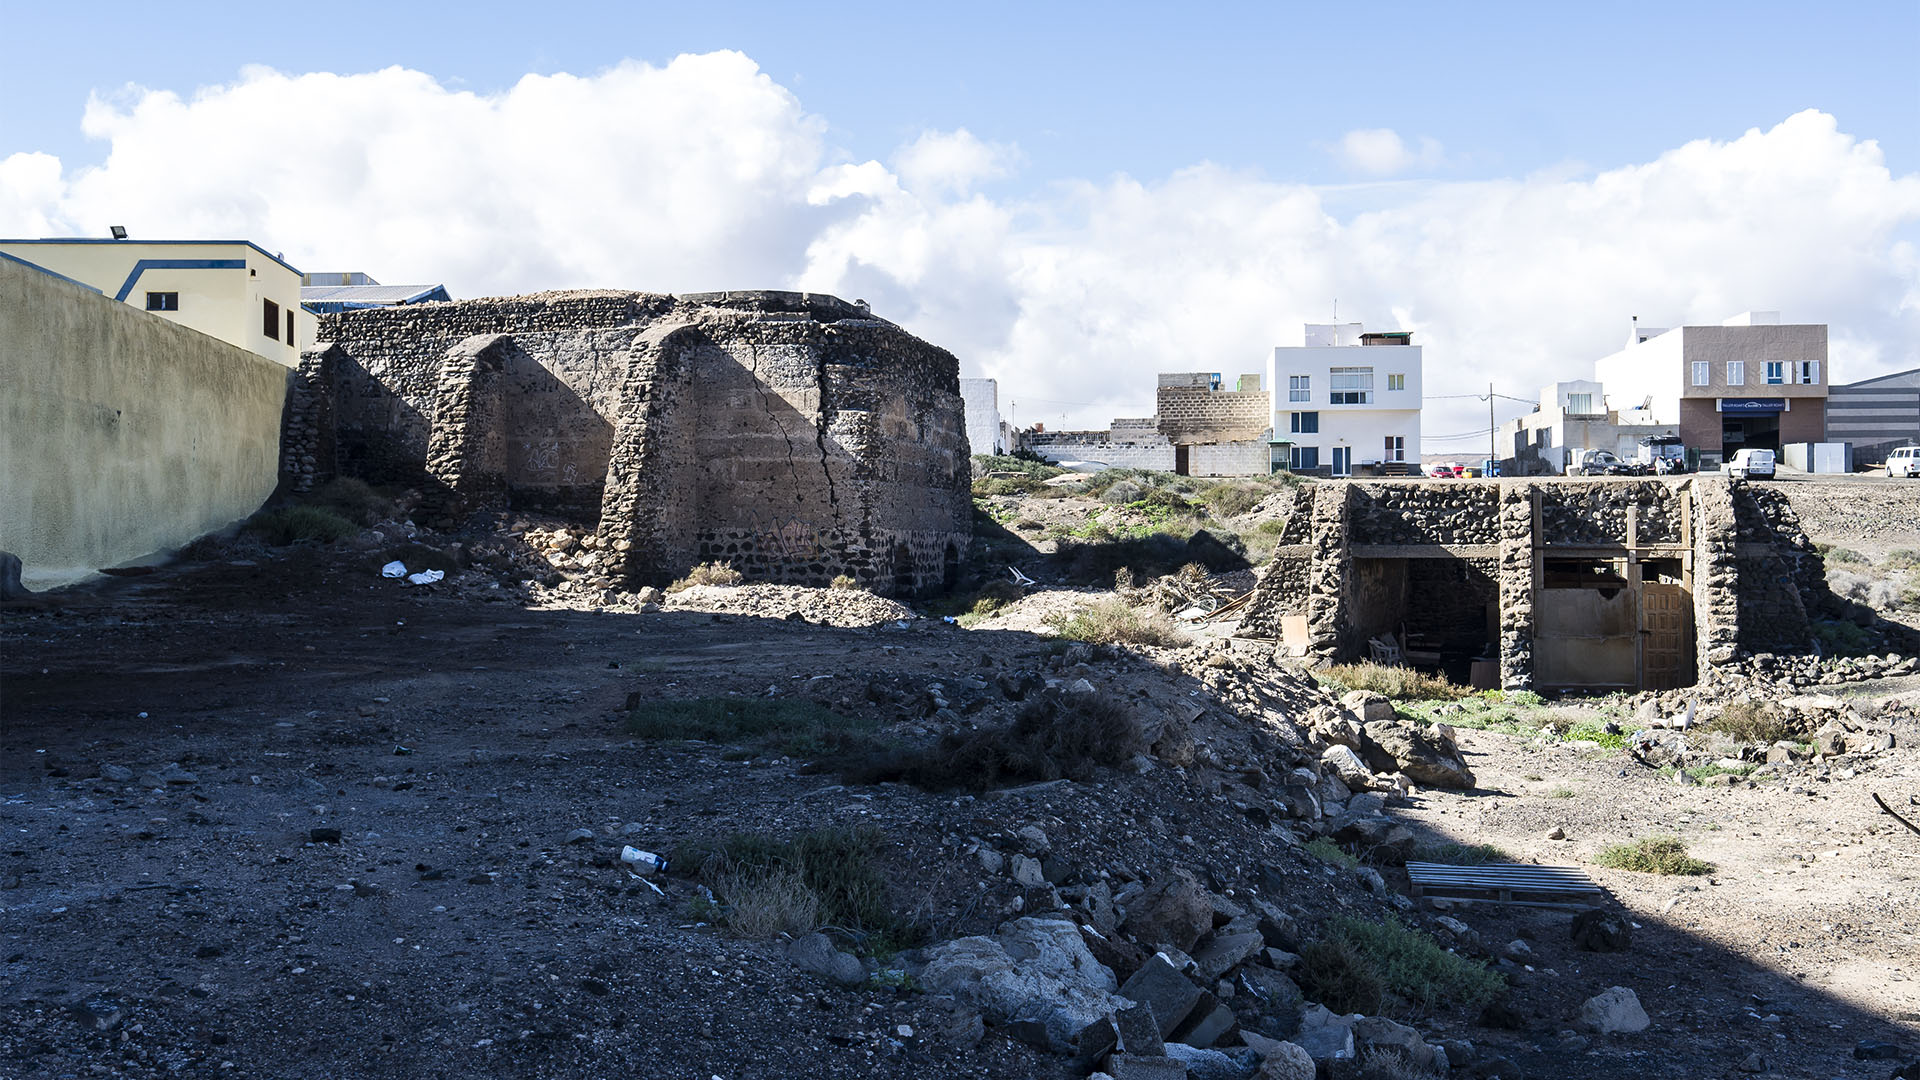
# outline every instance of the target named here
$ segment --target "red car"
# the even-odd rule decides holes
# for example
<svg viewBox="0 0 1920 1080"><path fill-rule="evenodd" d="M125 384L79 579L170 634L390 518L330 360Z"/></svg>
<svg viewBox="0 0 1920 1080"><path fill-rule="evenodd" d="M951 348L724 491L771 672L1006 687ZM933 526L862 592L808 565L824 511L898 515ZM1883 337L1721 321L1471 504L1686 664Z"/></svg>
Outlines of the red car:
<svg viewBox="0 0 1920 1080"><path fill-rule="evenodd" d="M1449 479L1458 478L1458 474L1451 464L1432 465L1427 474L1429 478L1440 479L1444 478Z"/></svg>

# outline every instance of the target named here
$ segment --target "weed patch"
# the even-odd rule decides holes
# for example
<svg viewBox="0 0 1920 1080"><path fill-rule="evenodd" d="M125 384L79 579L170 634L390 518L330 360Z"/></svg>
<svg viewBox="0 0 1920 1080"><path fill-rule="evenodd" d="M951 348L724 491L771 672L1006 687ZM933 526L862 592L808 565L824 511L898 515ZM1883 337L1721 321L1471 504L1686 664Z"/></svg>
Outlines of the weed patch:
<svg viewBox="0 0 1920 1080"><path fill-rule="evenodd" d="M330 481L314 490L302 500L303 504L324 508L360 525L368 525L392 513L393 505L391 500L380 494L363 481L348 476Z"/></svg>
<svg viewBox="0 0 1920 1080"><path fill-rule="evenodd" d="M1869 561L1865 556L1858 552L1828 543L1815 543L1815 549L1827 563L1848 564L1865 564Z"/></svg>
<svg viewBox="0 0 1920 1080"><path fill-rule="evenodd" d="M738 585L743 579L743 574L729 564L718 562L710 562L695 566L686 576L670 584L665 591L671 593L676 593L698 585Z"/></svg>
<svg viewBox="0 0 1920 1080"><path fill-rule="evenodd" d="M1364 690L1376 692L1395 700L1455 700L1468 696L1471 691L1440 678L1427 675L1411 668L1388 666L1367 662L1329 667L1317 675L1320 681L1328 683L1347 691Z"/></svg>
<svg viewBox="0 0 1920 1080"><path fill-rule="evenodd" d="M1733 702L1723 707L1721 714L1700 727L1703 732L1724 734L1736 740L1767 745L1783 740L1794 740L1803 734L1799 726L1791 721L1786 714L1769 703Z"/></svg>
<svg viewBox="0 0 1920 1080"><path fill-rule="evenodd" d="M1503 977L1481 965L1444 950L1429 936L1392 919L1381 921L1342 916L1327 923L1321 939L1303 947L1296 976L1307 996L1339 1012L1362 1012L1372 1015L1411 1008L1428 1011L1449 1006L1473 1009L1495 998L1506 986Z"/></svg>
<svg viewBox="0 0 1920 1080"><path fill-rule="evenodd" d="M628 730L639 737L660 740L689 739L731 744L744 744L793 756L812 756L866 745L875 722L846 718L806 699L705 697L641 702L632 709L627 721Z"/></svg>
<svg viewBox="0 0 1920 1080"><path fill-rule="evenodd" d="M1447 843L1419 846L1410 858L1415 861L1433 862L1461 866L1476 866L1498 861L1511 861L1511 857L1496 846L1488 844L1468 844Z"/></svg>
<svg viewBox="0 0 1920 1080"><path fill-rule="evenodd" d="M1625 746L1626 737L1623 733L1606 731L1605 725L1591 721L1586 721L1575 725L1566 732L1564 738L1569 741L1588 741L1610 749L1621 749Z"/></svg>
<svg viewBox="0 0 1920 1080"><path fill-rule="evenodd" d="M875 857L886 840L877 828L819 829L783 841L756 834L736 834L723 840L696 841L676 847L670 859L715 892L718 910L712 914L732 931L744 937L769 937L830 927L846 932L871 952L888 953L919 941L920 930L892 910L885 878Z"/></svg>
<svg viewBox="0 0 1920 1080"><path fill-rule="evenodd" d="M1360 864L1359 860L1341 848L1331 840L1321 836L1303 846L1304 850L1322 861L1348 869L1356 869Z"/></svg>
<svg viewBox="0 0 1920 1080"><path fill-rule="evenodd" d="M357 534L361 527L332 510L312 505L298 505L263 512L250 520L244 528L272 546L283 546L304 542L330 543Z"/></svg>
<svg viewBox="0 0 1920 1080"><path fill-rule="evenodd" d="M1117 597L1108 597L1061 618L1054 623L1054 632L1059 637L1095 644L1137 644L1176 647L1187 644L1188 638L1165 613L1155 610L1136 609Z"/></svg>
<svg viewBox="0 0 1920 1080"><path fill-rule="evenodd" d="M1609 845L1597 855L1595 861L1601 866L1644 873L1667 875L1703 875L1713 872L1713 865L1689 856L1683 842L1675 836L1645 837L1634 842Z"/></svg>
<svg viewBox="0 0 1920 1080"><path fill-rule="evenodd" d="M843 771L852 783L906 782L927 790L984 789L1020 783L1058 779L1089 780L1099 766L1120 766L1146 747L1138 720L1124 703L1094 693L1038 698L1023 705L1011 724L946 734L931 746L867 754L864 759L851 761Z"/></svg>

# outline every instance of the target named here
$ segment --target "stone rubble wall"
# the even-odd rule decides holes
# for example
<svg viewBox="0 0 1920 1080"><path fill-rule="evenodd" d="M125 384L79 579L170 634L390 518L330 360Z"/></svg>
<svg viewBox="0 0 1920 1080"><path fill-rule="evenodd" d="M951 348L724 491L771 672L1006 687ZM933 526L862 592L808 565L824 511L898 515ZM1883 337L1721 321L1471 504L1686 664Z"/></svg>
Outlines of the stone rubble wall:
<svg viewBox="0 0 1920 1080"><path fill-rule="evenodd" d="M1500 554L1495 572L1499 591L1500 686L1511 691L1533 688L1534 586L1537 568L1532 507L1534 486L1527 484L1503 484L1499 486L1499 500L1497 520Z"/></svg>
<svg viewBox="0 0 1920 1080"><path fill-rule="evenodd" d="M1159 432L1176 442L1233 442L1259 439L1272 425L1271 393L1263 391L1212 390L1205 386L1162 386L1156 390L1156 413Z"/></svg>
<svg viewBox="0 0 1920 1080"><path fill-rule="evenodd" d="M1353 483L1353 543L1381 545L1489 544L1499 542L1498 510L1499 492L1493 485L1461 484L1433 485L1419 482L1382 484Z"/></svg>
<svg viewBox="0 0 1920 1080"><path fill-rule="evenodd" d="M951 355L835 297L754 291L673 298L629 293L568 293L343 313L322 320L329 341L302 364L323 403L306 403L291 464L424 485L442 525L475 508L537 508L597 524L609 583L664 584L701 560L731 562L751 579L822 586L843 573L880 592L913 593L939 588L955 575L971 534L970 470L956 360ZM331 435L332 462L320 445Z"/></svg>

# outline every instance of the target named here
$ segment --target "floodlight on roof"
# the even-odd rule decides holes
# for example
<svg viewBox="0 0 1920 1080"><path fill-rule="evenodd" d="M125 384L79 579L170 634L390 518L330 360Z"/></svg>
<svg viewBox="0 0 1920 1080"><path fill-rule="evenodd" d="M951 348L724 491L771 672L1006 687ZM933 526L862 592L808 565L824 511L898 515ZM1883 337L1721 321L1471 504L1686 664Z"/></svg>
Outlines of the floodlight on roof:
<svg viewBox="0 0 1920 1080"><path fill-rule="evenodd" d="M123 240L128 238L128 231L123 225L112 225L110 228L111 237L116 240Z"/></svg>

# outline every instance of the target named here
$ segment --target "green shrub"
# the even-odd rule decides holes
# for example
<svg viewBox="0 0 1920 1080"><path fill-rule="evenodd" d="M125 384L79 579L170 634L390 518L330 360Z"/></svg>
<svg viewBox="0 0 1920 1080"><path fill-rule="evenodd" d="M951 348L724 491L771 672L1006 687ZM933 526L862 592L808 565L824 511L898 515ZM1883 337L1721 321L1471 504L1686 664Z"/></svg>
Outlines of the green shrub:
<svg viewBox="0 0 1920 1080"><path fill-rule="evenodd" d="M1264 496L1266 491L1257 487L1234 483L1223 483L1208 489L1201 494L1201 499L1215 517L1230 517L1248 513Z"/></svg>
<svg viewBox="0 0 1920 1080"><path fill-rule="evenodd" d="M1815 543L1815 549L1822 556L1826 562L1844 564L1864 564L1869 561L1865 556L1858 552L1828 543Z"/></svg>
<svg viewBox="0 0 1920 1080"><path fill-rule="evenodd" d="M972 455L973 474L980 476L993 472L1019 472L1040 480L1044 480L1065 474L1069 471L1051 463L1030 452L1015 455Z"/></svg>
<svg viewBox="0 0 1920 1080"><path fill-rule="evenodd" d="M868 826L856 829L828 828L804 832L784 841L759 834L737 834L720 841L702 840L680 845L671 854L671 863L710 887L719 902L721 921L741 936L770 937L783 932L798 933L828 926L847 932L875 953L913 945L920 936L919 930L892 910L886 879L875 858L886 840L877 828Z"/></svg>
<svg viewBox="0 0 1920 1080"><path fill-rule="evenodd" d="M1690 857L1681 839L1671 836L1655 836L1632 842L1609 845L1596 856L1595 861L1601 866L1644 873L1667 875L1703 875L1713 872L1712 864Z"/></svg>
<svg viewBox="0 0 1920 1080"><path fill-rule="evenodd" d="M1863 656L1872 651L1873 640L1864 629L1851 621L1829 620L1818 620L1812 626L1814 636L1825 654L1850 657Z"/></svg>
<svg viewBox="0 0 1920 1080"><path fill-rule="evenodd" d="M360 527L332 510L317 506L297 505L259 513L247 523L246 530L259 536L270 546L283 546L304 542L330 543L358 534Z"/></svg>
<svg viewBox="0 0 1920 1080"><path fill-rule="evenodd" d="M1564 738L1569 741L1589 741L1610 749L1620 749L1625 745L1626 735L1619 733L1606 731L1604 725L1590 720L1574 726L1567 731Z"/></svg>
<svg viewBox="0 0 1920 1080"><path fill-rule="evenodd" d="M1415 861L1423 861L1462 866L1476 866L1498 861L1511 861L1511 857L1496 846L1488 844L1472 844L1443 843L1418 846L1410 858Z"/></svg>
<svg viewBox="0 0 1920 1080"><path fill-rule="evenodd" d="M1446 951L1431 937L1392 918L1377 920L1341 916L1325 925L1321 939L1303 947L1296 977L1308 997L1338 1012L1405 1012L1409 1007L1428 1011L1449 1006L1473 1009L1493 999L1505 988L1504 978L1480 964Z"/></svg>
<svg viewBox="0 0 1920 1080"><path fill-rule="evenodd" d="M710 562L695 566L686 576L670 584L665 591L669 593L677 593L695 586L706 585L717 585L728 586L740 584L743 579L742 573L729 564L718 562Z"/></svg>
<svg viewBox="0 0 1920 1080"><path fill-rule="evenodd" d="M1151 609L1137 609L1117 597L1106 597L1054 622L1054 633L1059 637L1095 644L1137 644L1176 647L1186 644L1189 639L1164 612Z"/></svg>
<svg viewBox="0 0 1920 1080"><path fill-rule="evenodd" d="M1325 862L1348 869L1356 869L1360 864L1359 860L1341 848L1334 841L1321 836L1304 845L1302 850Z"/></svg>
<svg viewBox="0 0 1920 1080"><path fill-rule="evenodd" d="M707 697L648 701L635 704L626 721L627 730L642 738L660 740L688 739L756 747L796 756L808 756L865 745L878 722L842 716L812 701L799 698L751 698Z"/></svg>
<svg viewBox="0 0 1920 1080"><path fill-rule="evenodd" d="M1347 691L1364 690L1376 692L1395 700L1455 700L1469 695L1472 690L1449 682L1443 678L1427 675L1412 668L1387 666L1369 662L1335 665L1316 674L1318 679Z"/></svg>
<svg viewBox="0 0 1920 1080"><path fill-rule="evenodd" d="M871 753L850 759L844 772L855 783L905 782L928 790L985 789L1012 784L1068 778L1078 781L1090 779L1098 767L1120 766L1146 747L1138 719L1124 702L1096 693L1041 697L1024 704L1011 724L948 733L930 746Z"/></svg>
<svg viewBox="0 0 1920 1080"><path fill-rule="evenodd" d="M1920 570L1920 550L1908 549L1897 549L1887 554L1886 563L1892 569Z"/></svg>

